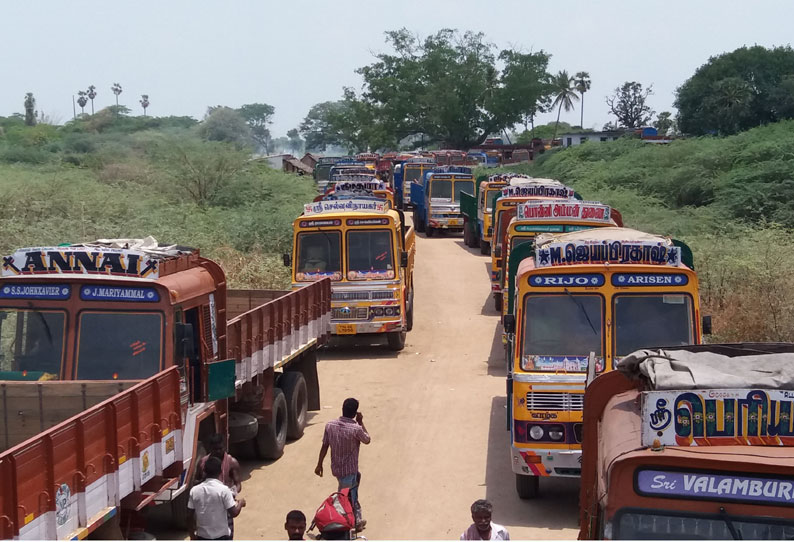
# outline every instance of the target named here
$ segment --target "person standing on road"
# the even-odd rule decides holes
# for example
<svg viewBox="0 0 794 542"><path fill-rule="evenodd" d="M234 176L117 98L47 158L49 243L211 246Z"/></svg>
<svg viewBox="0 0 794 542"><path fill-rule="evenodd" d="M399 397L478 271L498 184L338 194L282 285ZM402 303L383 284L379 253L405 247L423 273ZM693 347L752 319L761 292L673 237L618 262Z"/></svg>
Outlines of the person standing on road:
<svg viewBox="0 0 794 542"><path fill-rule="evenodd" d="M208 443L210 452L197 463L195 480L201 483L205 478L205 464L209 457L215 457L221 461L221 473L218 479L227 486L232 492L233 497L237 497L241 491L241 480L239 463L234 457L227 453L224 444L224 439L221 434L215 433L210 438ZM233 516L230 515L228 519L229 528L231 532L230 535L233 539L234 531L234 523Z"/></svg>
<svg viewBox="0 0 794 542"><path fill-rule="evenodd" d="M507 529L503 526L492 522L491 520L493 507L489 501L481 499L474 502L471 507L471 512L473 523L467 530L462 533L459 540L510 540Z"/></svg>
<svg viewBox="0 0 794 542"><path fill-rule="evenodd" d="M242 509L246 504L244 498L236 502L231 490L219 480L222 470L221 460L211 455L204 464L205 480L191 489L189 494L188 505L189 516L188 521L190 537L195 540L232 540L232 534L229 524L229 517L237 517Z"/></svg>
<svg viewBox="0 0 794 542"><path fill-rule="evenodd" d="M371 439L363 423L363 415L358 411L359 403L354 397L344 400L341 417L326 424L318 462L315 472L318 476L323 477L323 462L330 446L331 449L331 467L332 473L339 481L339 490L350 487L350 497L355 513L357 531L363 529L366 524L362 517L358 491L361 479L361 475L358 469L358 463L360 443L369 444Z"/></svg>
<svg viewBox="0 0 794 542"><path fill-rule="evenodd" d="M285 524L285 530L287 531L289 540L304 540L304 537L306 529L306 517L300 510L292 510L287 514Z"/></svg>

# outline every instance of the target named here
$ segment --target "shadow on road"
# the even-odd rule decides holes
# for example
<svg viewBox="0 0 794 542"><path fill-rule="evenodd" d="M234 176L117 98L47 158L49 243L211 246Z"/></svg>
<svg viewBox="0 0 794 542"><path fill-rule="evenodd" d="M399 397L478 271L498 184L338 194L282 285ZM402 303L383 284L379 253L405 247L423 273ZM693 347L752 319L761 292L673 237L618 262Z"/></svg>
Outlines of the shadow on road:
<svg viewBox="0 0 794 542"><path fill-rule="evenodd" d="M488 282L488 294L481 309L481 315L492 316L502 316L496 309L494 304L494 300L493 293L490 289L490 282Z"/></svg>
<svg viewBox="0 0 794 542"><path fill-rule="evenodd" d="M506 365L504 345L502 341L502 330L501 325L497 324L494 331L494 335L488 360L487 359L488 369L487 374L490 376L495 376L506 377Z"/></svg>
<svg viewBox="0 0 794 542"><path fill-rule="evenodd" d="M334 361L366 358L367 359L387 359L396 358L400 352L389 349L385 334L373 334L371 335L359 335L348 337L333 336L329 342L324 348L320 350L320 361Z"/></svg>
<svg viewBox="0 0 794 542"><path fill-rule="evenodd" d="M558 530L566 528L576 528L578 524L578 503L579 479L555 478L545 478L541 480L539 499L522 501L515 492L515 476L511 470L509 448L509 436L506 419L506 396L493 397L492 403L486 469L486 498L494 505L493 520L501 524Z"/></svg>

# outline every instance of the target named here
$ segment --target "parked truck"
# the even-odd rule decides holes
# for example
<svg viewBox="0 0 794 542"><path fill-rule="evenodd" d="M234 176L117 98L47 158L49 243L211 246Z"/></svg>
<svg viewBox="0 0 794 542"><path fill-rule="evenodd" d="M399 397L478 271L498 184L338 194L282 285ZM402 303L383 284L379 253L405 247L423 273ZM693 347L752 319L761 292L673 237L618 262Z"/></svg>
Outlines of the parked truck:
<svg viewBox="0 0 794 542"><path fill-rule="evenodd" d="M295 292L228 289L223 268L191 247L161 245L149 237L144 240L105 240L84 244L20 249L4 258L0 270L0 510L0 538L37 539L83 538L102 527L112 527L122 513L133 513L155 503L171 503L175 524L186 518L186 504L197 461L209 436L219 432L229 443L247 447L260 459L280 458L287 438L300 438L307 421L306 411L320 409L316 349L324 342L330 314L330 281L320 281Z"/></svg>
<svg viewBox="0 0 794 542"><path fill-rule="evenodd" d="M421 183L412 183L411 188L411 202L414 209L413 216L414 224L418 232L424 232L427 237L432 237L436 231L463 231L463 219L460 212L461 193L474 191L474 179L468 166L442 166L426 172Z"/></svg>
<svg viewBox="0 0 794 542"><path fill-rule="evenodd" d="M436 167L435 161L432 157L418 156L414 156L401 161L395 162L394 177L394 187L398 208L403 209L408 208L411 204L412 185L421 183L426 172Z"/></svg>
<svg viewBox="0 0 794 542"><path fill-rule="evenodd" d="M619 361L616 371L597 377L588 387L585 394L579 540L643 540L788 540L794 535L794 343L747 343L743 344L716 344L640 350Z"/></svg>
<svg viewBox="0 0 794 542"><path fill-rule="evenodd" d="M464 222L464 243L471 248L479 247L481 254L490 255L491 238L493 228L491 222L494 201L501 196L501 189L507 185L510 177L498 174L496 175L478 177L474 183L475 191L471 193L465 192L461 193L460 204Z"/></svg>

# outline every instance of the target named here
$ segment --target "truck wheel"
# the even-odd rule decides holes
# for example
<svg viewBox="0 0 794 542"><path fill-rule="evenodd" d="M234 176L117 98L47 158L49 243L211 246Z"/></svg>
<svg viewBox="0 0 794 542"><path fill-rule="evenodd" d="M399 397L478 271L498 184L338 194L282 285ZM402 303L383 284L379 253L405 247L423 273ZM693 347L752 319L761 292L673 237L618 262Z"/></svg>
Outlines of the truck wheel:
<svg viewBox="0 0 794 542"><path fill-rule="evenodd" d="M405 345L406 337L407 333L404 331L399 332L391 332L387 333L387 337L389 348L394 351L400 351L404 349Z"/></svg>
<svg viewBox="0 0 794 542"><path fill-rule="evenodd" d="M265 460L274 460L280 458L283 454L287 436L287 402L283 391L279 388L274 388L273 393L272 418L269 423L259 425L259 429L257 435L253 440L255 453L258 459Z"/></svg>
<svg viewBox="0 0 794 542"><path fill-rule="evenodd" d="M424 225L419 217L417 212L415 210L413 213L413 221L417 232L421 233L425 231L425 229Z"/></svg>
<svg viewBox="0 0 794 542"><path fill-rule="evenodd" d="M283 390L287 404L287 437L294 440L302 437L307 422L308 399L306 382L302 373L295 371L283 372L283 374L279 381L279 387Z"/></svg>
<svg viewBox="0 0 794 542"><path fill-rule="evenodd" d="M435 233L435 228L431 227L427 227L426 230L426 237L431 238Z"/></svg>
<svg viewBox="0 0 794 542"><path fill-rule="evenodd" d="M520 499L533 499L537 497L539 493L539 477L519 474L516 474L516 490Z"/></svg>
<svg viewBox="0 0 794 542"><path fill-rule="evenodd" d="M414 296L412 291L409 298L409 303L407 311L406 320L406 325L407 331L411 331L413 327L414 311ZM411 281L412 284L412 278Z"/></svg>
<svg viewBox="0 0 794 542"><path fill-rule="evenodd" d="M468 224L464 224L463 237L464 245L468 247L471 247L470 240L470 235L469 231Z"/></svg>
<svg viewBox="0 0 794 542"><path fill-rule="evenodd" d="M500 313L502 312L503 304L503 299L501 294L494 294L494 302L495 310Z"/></svg>
<svg viewBox="0 0 794 542"><path fill-rule="evenodd" d="M481 241L480 244L480 250L481 254L486 255L490 255L490 243L488 242Z"/></svg>

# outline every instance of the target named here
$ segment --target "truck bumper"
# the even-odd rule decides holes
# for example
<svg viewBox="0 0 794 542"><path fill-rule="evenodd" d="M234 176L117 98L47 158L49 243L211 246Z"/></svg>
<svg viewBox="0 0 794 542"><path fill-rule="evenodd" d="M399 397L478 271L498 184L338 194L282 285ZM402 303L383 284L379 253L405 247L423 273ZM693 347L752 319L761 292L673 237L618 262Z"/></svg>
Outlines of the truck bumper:
<svg viewBox="0 0 794 542"><path fill-rule="evenodd" d="M511 445L511 463L513 472L518 474L548 477L554 476L561 477L581 477L581 450L577 450L530 448L521 448Z"/></svg>
<svg viewBox="0 0 794 542"><path fill-rule="evenodd" d="M346 336L345 335L371 334L403 331L406 329L404 324L401 320L387 321L363 322L355 322L331 319L329 331L332 335Z"/></svg>

